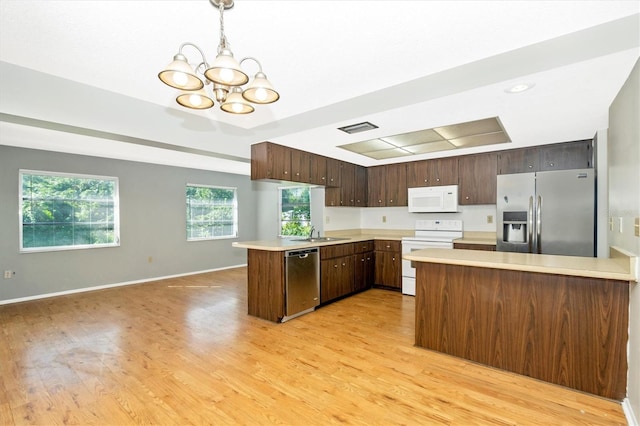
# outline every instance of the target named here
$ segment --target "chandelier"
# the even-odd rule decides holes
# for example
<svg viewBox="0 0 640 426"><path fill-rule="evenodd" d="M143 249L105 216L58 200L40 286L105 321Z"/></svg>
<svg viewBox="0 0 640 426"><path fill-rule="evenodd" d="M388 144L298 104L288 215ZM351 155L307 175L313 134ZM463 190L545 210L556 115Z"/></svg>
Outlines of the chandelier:
<svg viewBox="0 0 640 426"><path fill-rule="evenodd" d="M232 8L234 4L234 0L210 0L211 3L219 9L220 19L220 39L217 51L217 56L211 66L207 61L203 52L198 46L190 42L185 42L180 45L178 53L173 57L173 61L157 75L161 81L171 87L182 90L175 100L183 107L194 109L207 109L214 106L214 98L220 104L220 108L227 113L238 114L247 114L253 112L255 108L250 104L269 104L278 100L279 96L263 72L260 62L252 57L246 57L238 62L234 57L224 32L224 10ZM188 46L195 48L200 55L201 61L193 68L189 63L182 50ZM254 61L258 67L258 71L253 77L252 81L244 88L242 87L249 82L249 77L240 67L246 61ZM211 85L212 97L205 90L206 85Z"/></svg>

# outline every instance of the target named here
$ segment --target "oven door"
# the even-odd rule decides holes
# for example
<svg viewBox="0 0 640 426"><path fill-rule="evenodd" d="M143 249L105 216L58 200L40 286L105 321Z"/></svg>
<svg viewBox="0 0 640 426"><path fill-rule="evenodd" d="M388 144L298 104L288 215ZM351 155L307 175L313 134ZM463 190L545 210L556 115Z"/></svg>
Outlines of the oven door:
<svg viewBox="0 0 640 426"><path fill-rule="evenodd" d="M402 252L403 256L414 251L429 248L446 248L453 249L453 242L434 241L414 240L402 240ZM402 294L411 295L415 296L415 269L412 265L412 262L403 258L402 261Z"/></svg>

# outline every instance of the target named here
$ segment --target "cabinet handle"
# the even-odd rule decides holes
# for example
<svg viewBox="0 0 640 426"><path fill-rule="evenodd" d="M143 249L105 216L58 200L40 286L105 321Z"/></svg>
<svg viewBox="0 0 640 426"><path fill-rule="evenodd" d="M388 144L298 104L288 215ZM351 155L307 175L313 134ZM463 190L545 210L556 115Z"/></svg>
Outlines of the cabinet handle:
<svg viewBox="0 0 640 426"><path fill-rule="evenodd" d="M436 181L439 182L440 182L440 178L437 178Z"/></svg>
<svg viewBox="0 0 640 426"><path fill-rule="evenodd" d="M299 176L299 172L296 172L295 175L298 176Z"/></svg>
<svg viewBox="0 0 640 426"><path fill-rule="evenodd" d="M387 248L391 248L391 246L389 245L384 246Z"/></svg>
<svg viewBox="0 0 640 426"><path fill-rule="evenodd" d="M284 174L287 175L288 173L288 171L284 171Z"/></svg>
<svg viewBox="0 0 640 426"><path fill-rule="evenodd" d="M554 166L554 163L552 162L548 164L552 167Z"/></svg>
<svg viewBox="0 0 640 426"><path fill-rule="evenodd" d="M346 266L346 264L344 263L342 263L342 266Z"/></svg>
<svg viewBox="0 0 640 426"><path fill-rule="evenodd" d="M326 181L326 177L324 176L320 179L324 181L325 179Z"/></svg>
<svg viewBox="0 0 640 426"><path fill-rule="evenodd" d="M394 256L392 259L394 262L396 260Z"/></svg>
<svg viewBox="0 0 640 426"><path fill-rule="evenodd" d="M363 258L362 257L361 262L364 262L366 260Z"/></svg>
<svg viewBox="0 0 640 426"><path fill-rule="evenodd" d="M427 183L428 183L428 179L424 179L424 182Z"/></svg>
<svg viewBox="0 0 640 426"><path fill-rule="evenodd" d="M528 165L528 168L532 169L533 167L533 165Z"/></svg>
<svg viewBox="0 0 640 426"><path fill-rule="evenodd" d="M339 266L336 264L334 264L334 268L337 268Z"/></svg>
<svg viewBox="0 0 640 426"><path fill-rule="evenodd" d="M469 196L466 196L465 199L468 200L469 200Z"/></svg>

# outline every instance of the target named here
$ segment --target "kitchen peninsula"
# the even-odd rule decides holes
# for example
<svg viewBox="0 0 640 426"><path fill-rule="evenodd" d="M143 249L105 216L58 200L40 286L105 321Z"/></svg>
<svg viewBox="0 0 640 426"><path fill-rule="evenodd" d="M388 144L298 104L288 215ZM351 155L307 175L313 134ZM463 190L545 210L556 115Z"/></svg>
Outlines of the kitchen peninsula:
<svg viewBox="0 0 640 426"><path fill-rule="evenodd" d="M610 259L463 250L424 249L405 255L405 259L413 261L416 267L416 345L422 347L616 400L622 400L626 394L629 289L630 283L637 281L636 270L637 257L612 247Z"/></svg>
<svg viewBox="0 0 640 426"><path fill-rule="evenodd" d="M401 260L400 243L403 236L412 235L413 231L395 230L391 232L380 230L373 232L357 231L343 231L324 238L315 238L311 241L303 241L303 238L234 242L233 247L247 249L248 314L274 322L286 321L286 286L285 255L286 251L319 247L321 268L320 291L320 304L325 304L369 288L375 284L381 287L400 290L401 282Z"/></svg>

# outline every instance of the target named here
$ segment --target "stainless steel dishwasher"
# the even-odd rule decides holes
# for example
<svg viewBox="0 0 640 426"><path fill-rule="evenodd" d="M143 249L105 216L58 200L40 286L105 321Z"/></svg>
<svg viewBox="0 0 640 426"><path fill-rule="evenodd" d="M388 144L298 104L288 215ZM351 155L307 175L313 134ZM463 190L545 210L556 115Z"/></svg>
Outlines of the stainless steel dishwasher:
<svg viewBox="0 0 640 426"><path fill-rule="evenodd" d="M283 322L312 311L319 305L320 295L320 270L319 249L316 247L304 249L285 251L285 298L286 304L285 308L286 316L281 320Z"/></svg>

